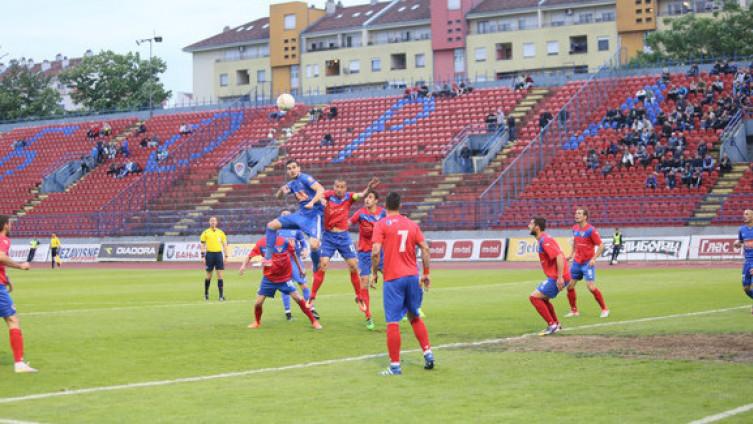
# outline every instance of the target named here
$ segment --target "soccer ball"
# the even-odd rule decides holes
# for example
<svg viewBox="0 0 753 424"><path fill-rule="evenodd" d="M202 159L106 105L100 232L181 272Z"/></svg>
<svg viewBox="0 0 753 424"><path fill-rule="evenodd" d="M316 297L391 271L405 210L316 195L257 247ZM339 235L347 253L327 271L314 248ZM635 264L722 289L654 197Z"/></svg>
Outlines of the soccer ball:
<svg viewBox="0 0 753 424"><path fill-rule="evenodd" d="M293 96L287 93L285 93L280 95L277 99L276 103L278 108L286 111L291 109L295 107L295 100Z"/></svg>

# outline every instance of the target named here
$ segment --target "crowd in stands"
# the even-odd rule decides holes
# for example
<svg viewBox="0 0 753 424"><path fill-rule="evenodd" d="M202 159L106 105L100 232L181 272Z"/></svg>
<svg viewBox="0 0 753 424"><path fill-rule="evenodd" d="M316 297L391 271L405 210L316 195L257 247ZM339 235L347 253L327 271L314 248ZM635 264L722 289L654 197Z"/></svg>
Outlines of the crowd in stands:
<svg viewBox="0 0 753 424"><path fill-rule="evenodd" d="M751 108L750 95L753 78L750 69L740 69L728 62L716 62L710 73L711 83L703 79L696 64L687 71L688 85L673 83L667 68L662 72L661 81L667 86L666 99L674 107L668 114L656 106L663 101L662 91L648 87L637 90L634 99L623 104L621 108L608 110L600 125L604 128L610 128L620 131L622 135L619 141L612 140L601 150L591 149L583 159L586 169L607 176L619 167L629 168L638 165L648 168L654 163L645 181L645 188L656 189L659 185L658 175L663 174L666 187L670 189L683 185L692 188L701 187L704 176L716 171L722 173L731 171L732 163L725 154L718 165L710 152L712 144L700 142L694 152L689 151L685 132L696 130L722 130L728 125L738 111L743 108ZM721 74L735 74L733 91L726 90ZM542 115L540 125L544 127L544 118L551 119Z"/></svg>
<svg viewBox="0 0 753 424"><path fill-rule="evenodd" d="M457 82L440 84L435 85L434 91L430 91L428 85L424 83L417 83L415 86L406 88L403 97L406 99L416 100L420 98L427 98L431 97L442 98L452 98L471 93L474 90L469 81L462 81L458 84Z"/></svg>
<svg viewBox="0 0 753 424"><path fill-rule="evenodd" d="M313 123L313 122L317 122L325 119L325 118L330 120L335 118L338 116L338 112L337 107L333 106L327 108L326 112L321 108L312 108L309 112L309 121Z"/></svg>

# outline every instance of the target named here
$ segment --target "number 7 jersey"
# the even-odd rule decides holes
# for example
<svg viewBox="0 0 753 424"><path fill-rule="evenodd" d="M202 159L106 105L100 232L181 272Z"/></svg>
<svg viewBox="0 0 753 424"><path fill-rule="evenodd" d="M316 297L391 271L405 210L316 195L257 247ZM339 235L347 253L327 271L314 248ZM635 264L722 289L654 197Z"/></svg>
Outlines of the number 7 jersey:
<svg viewBox="0 0 753 424"><path fill-rule="evenodd" d="M407 217L400 215L392 215L380 220L375 224L372 239L372 243L381 243L384 254L384 281L390 281L407 276L418 276L416 253L416 246L425 240L423 235L418 225Z"/></svg>

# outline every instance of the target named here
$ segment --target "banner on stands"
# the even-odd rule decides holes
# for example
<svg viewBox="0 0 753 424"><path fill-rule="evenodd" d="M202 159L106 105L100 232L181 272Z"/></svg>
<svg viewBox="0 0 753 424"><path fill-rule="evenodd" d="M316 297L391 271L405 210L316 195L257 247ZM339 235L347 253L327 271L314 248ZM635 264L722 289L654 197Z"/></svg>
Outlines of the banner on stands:
<svg viewBox="0 0 753 424"><path fill-rule="evenodd" d="M28 243L24 245L17 245L11 244L9 255L14 261L19 262L27 262L30 247ZM33 258L33 262L47 262L49 259L49 244L40 244L37 249Z"/></svg>
<svg viewBox="0 0 753 424"><path fill-rule="evenodd" d="M538 242L533 236L525 238L510 238L508 241L509 245L506 260L512 262L539 262L538 247ZM571 239L566 237L553 237L567 257L571 251Z"/></svg>
<svg viewBox="0 0 753 424"><path fill-rule="evenodd" d="M429 243L432 261L499 261L504 260L504 256L506 244L506 239L460 239L456 240L430 240Z"/></svg>
<svg viewBox="0 0 753 424"><path fill-rule="evenodd" d="M63 244L59 251L59 256L63 263L93 263L97 262L101 246L100 244Z"/></svg>
<svg viewBox="0 0 753 424"><path fill-rule="evenodd" d="M727 235L714 235L710 236L691 236L689 259L742 259L742 250L733 246L738 237Z"/></svg>
<svg viewBox="0 0 753 424"><path fill-rule="evenodd" d="M198 242L165 242L162 261L177 262L201 261L201 244Z"/></svg>
<svg viewBox="0 0 753 424"><path fill-rule="evenodd" d="M101 245L98 257L98 261L157 261L161 243L107 243Z"/></svg>
<svg viewBox="0 0 753 424"><path fill-rule="evenodd" d="M688 254L690 241L690 237L627 237L623 239L623 245L617 260L635 260L639 261L644 260L684 260L688 258ZM612 239L604 239L605 248L604 252L599 260L607 261L611 258L612 252Z"/></svg>

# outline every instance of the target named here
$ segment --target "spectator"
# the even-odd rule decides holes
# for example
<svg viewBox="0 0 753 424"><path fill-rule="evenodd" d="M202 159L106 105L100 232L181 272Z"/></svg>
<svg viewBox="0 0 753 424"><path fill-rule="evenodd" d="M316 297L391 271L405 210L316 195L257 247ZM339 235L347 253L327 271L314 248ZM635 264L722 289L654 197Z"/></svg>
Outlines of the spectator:
<svg viewBox="0 0 753 424"><path fill-rule="evenodd" d="M147 140L147 147L152 148L157 148L159 145L160 140L155 136L152 137Z"/></svg>
<svg viewBox="0 0 753 424"><path fill-rule="evenodd" d="M718 75L722 73L722 66L721 62L717 60L710 71L710 75Z"/></svg>
<svg viewBox="0 0 753 424"><path fill-rule="evenodd" d="M699 154L702 159L707 153L708 151L708 146L703 142L702 142L698 144L697 150L698 156Z"/></svg>
<svg viewBox="0 0 753 424"><path fill-rule="evenodd" d="M621 166L628 168L634 166L635 164L634 157L632 153L630 152L629 148L625 147L623 150L623 154L621 160Z"/></svg>
<svg viewBox="0 0 753 424"><path fill-rule="evenodd" d="M26 143L25 139L18 139L20 140L16 140L12 145L13 150L22 149L27 146L27 141Z"/></svg>
<svg viewBox="0 0 753 424"><path fill-rule="evenodd" d="M712 82L711 87L712 91L719 93L723 93L724 89L724 83L718 75L715 80Z"/></svg>
<svg viewBox="0 0 753 424"><path fill-rule="evenodd" d="M487 127L487 131L488 133L492 133L496 131L497 127L497 117L495 113L493 112L489 112L485 118L485 122Z"/></svg>
<svg viewBox="0 0 753 424"><path fill-rule="evenodd" d="M527 74L524 81L525 81L524 89L530 89L534 87L534 81L530 74Z"/></svg>
<svg viewBox="0 0 753 424"><path fill-rule="evenodd" d="M503 109L498 107L496 115L496 120L497 128L499 129L503 128L505 121L505 114Z"/></svg>
<svg viewBox="0 0 753 424"><path fill-rule="evenodd" d="M182 135L188 135L193 133L193 128L185 123L184 123L180 125L179 129L179 133Z"/></svg>
<svg viewBox="0 0 753 424"><path fill-rule="evenodd" d="M593 149L591 149L588 154L584 159L587 169L594 170L598 169L600 165L599 157Z"/></svg>
<svg viewBox="0 0 753 424"><path fill-rule="evenodd" d="M169 154L167 149L163 146L162 146L158 148L156 156L158 162L162 162L166 160L168 158Z"/></svg>
<svg viewBox="0 0 753 424"><path fill-rule="evenodd" d="M326 133L323 137L320 144L322 146L333 146L334 144L334 140L331 134L330 133Z"/></svg>
<svg viewBox="0 0 753 424"><path fill-rule="evenodd" d="M645 183L645 187L648 188L652 189L656 189L658 183L657 180L657 175L654 171L647 176Z"/></svg>
<svg viewBox="0 0 753 424"><path fill-rule="evenodd" d="M423 84L419 87L418 92L418 96L424 98L429 97L430 93L430 91L427 85L425 84Z"/></svg>
<svg viewBox="0 0 753 424"><path fill-rule="evenodd" d="M466 140L460 151L459 155L460 155L463 172L468 173L472 172L472 159L471 161L472 152Z"/></svg>
<svg viewBox="0 0 753 424"><path fill-rule="evenodd" d="M696 64L692 64L686 74L687 76L692 77L698 77L700 74L699 66Z"/></svg>
<svg viewBox="0 0 753 424"><path fill-rule="evenodd" d="M98 146L94 145L96 146L93 146L91 151L90 154L92 158L95 162L98 162L99 154Z"/></svg>
<svg viewBox="0 0 753 424"><path fill-rule="evenodd" d="M732 171L733 169L732 163L727 154L724 154L720 162L719 167L719 175L722 176L726 173Z"/></svg>
<svg viewBox="0 0 753 424"><path fill-rule="evenodd" d="M616 155L619 151L619 146L613 141L615 140L611 140L609 145L607 147L603 153L605 155Z"/></svg>
<svg viewBox="0 0 753 424"><path fill-rule="evenodd" d="M338 115L338 111L337 107L333 106L332 105L329 109L328 115L328 119L335 119Z"/></svg>
<svg viewBox="0 0 753 424"><path fill-rule="evenodd" d="M636 97L639 101L643 103L645 101L646 97L646 91L644 88L640 88L636 93Z"/></svg>
<svg viewBox="0 0 753 424"><path fill-rule="evenodd" d="M509 141L515 141L517 132L516 131L516 121L514 116L510 115L509 115L507 119L507 125L509 136Z"/></svg>
<svg viewBox="0 0 753 424"><path fill-rule="evenodd" d="M88 165L85 157L81 155L80 160L80 166L81 174L83 175L89 172L90 170L89 165Z"/></svg>
<svg viewBox="0 0 753 424"><path fill-rule="evenodd" d="M147 137L142 138L142 139L139 144L141 148L145 148L148 146L149 138Z"/></svg>
<svg viewBox="0 0 753 424"><path fill-rule="evenodd" d="M521 90L525 88L526 82L526 78L521 74L519 74L516 78L514 84L514 90Z"/></svg>
<svg viewBox="0 0 753 424"><path fill-rule="evenodd" d="M89 140L93 140L100 136L100 127L95 125L92 125L87 132L87 137Z"/></svg>
<svg viewBox="0 0 753 424"><path fill-rule="evenodd" d="M108 122L105 122L102 126L100 131L100 135L103 137L109 137L112 133L112 128Z"/></svg>
<svg viewBox="0 0 753 424"><path fill-rule="evenodd" d="M275 128L270 128L270 129L267 135L267 139L271 140L275 140L276 132Z"/></svg>
<svg viewBox="0 0 753 424"><path fill-rule="evenodd" d="M129 144L128 139L124 139L122 143L120 148L120 152L124 157L128 158L130 155Z"/></svg>
<svg viewBox="0 0 753 424"><path fill-rule="evenodd" d="M539 119L539 123L540 131L543 131L546 127L554 118L551 112L547 111L541 113Z"/></svg>
<svg viewBox="0 0 753 424"><path fill-rule="evenodd" d="M703 158L700 153L697 153L695 157L691 160L691 165L694 171L699 170L701 170L703 166Z"/></svg>
<svg viewBox="0 0 753 424"><path fill-rule="evenodd" d="M672 171L666 176L666 180L667 188L670 189L674 189L676 186L677 180L676 182L676 177L674 171Z"/></svg>
<svg viewBox="0 0 753 424"><path fill-rule="evenodd" d="M702 177L702 172L698 171L695 171L693 175L691 185L692 188L700 188L702 185L703 175Z"/></svg>
<svg viewBox="0 0 753 424"><path fill-rule="evenodd" d="M671 77L669 70L666 66L665 69L664 67L661 74L661 78L664 83L666 83L670 81Z"/></svg>
<svg viewBox="0 0 753 424"><path fill-rule="evenodd" d="M643 145L640 145L636 154L636 158L641 164L644 168L648 166L651 162L651 157L649 156L647 148Z"/></svg>
<svg viewBox="0 0 753 424"><path fill-rule="evenodd" d="M118 176L121 172L122 170L122 166L118 166L113 162L111 162L107 172L106 171L106 175Z"/></svg>
<svg viewBox="0 0 753 424"><path fill-rule="evenodd" d="M139 124L136 134L139 135L147 132L147 128L145 124L146 123L143 123Z"/></svg>
<svg viewBox="0 0 753 424"><path fill-rule="evenodd" d="M602 167L601 171L602 175L602 176L606 177L609 173L611 173L614 167L613 162L609 161Z"/></svg>
<svg viewBox="0 0 753 424"><path fill-rule="evenodd" d="M684 168L681 171L681 183L685 185L689 188L691 187L693 178L693 171L690 166L690 164L686 164Z"/></svg>
<svg viewBox="0 0 753 424"><path fill-rule="evenodd" d="M715 161L711 155L707 153L703 159L702 170L709 173L713 172L715 168Z"/></svg>
<svg viewBox="0 0 753 424"><path fill-rule="evenodd" d="M282 110L272 111L268 116L271 121L278 121L285 117L287 113L286 111Z"/></svg>

